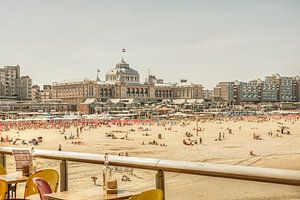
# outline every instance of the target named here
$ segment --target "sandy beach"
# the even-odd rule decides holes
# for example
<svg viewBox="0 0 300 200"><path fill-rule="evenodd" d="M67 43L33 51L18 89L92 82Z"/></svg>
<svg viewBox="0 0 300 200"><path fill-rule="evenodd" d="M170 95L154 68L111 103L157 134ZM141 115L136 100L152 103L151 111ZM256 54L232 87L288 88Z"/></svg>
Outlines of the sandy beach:
<svg viewBox="0 0 300 200"><path fill-rule="evenodd" d="M260 122L243 120L214 121L200 121L197 126L202 129L196 134L196 121L184 121L185 126L181 121L166 121L154 122L150 124L135 124L128 126L111 125L110 127L104 125L96 128L83 127L82 133L79 134L80 139L64 139L72 135L76 137L77 127L66 128L63 135L61 129L40 129L18 130L12 129L1 133L1 137L8 135L13 138L17 137L28 140L42 136L44 141L34 148L57 150L60 143L63 151L70 151L117 155L123 155L127 152L130 156L199 162L217 163L239 165L300 170L300 119L272 119ZM300 188L291 186L207 177L170 173L166 173L166 199L287 199L300 199ZM80 187L88 187L92 186L91 176L98 176L101 183L101 166L79 163L69 163L69 189ZM130 188L138 187L142 188L155 187L155 172L151 171L134 169L132 174L120 168L114 172L121 186ZM53 168L58 169L59 165L58 161L39 159L37 168ZM8 171L15 171L13 157L8 156ZM14 145L2 142L1 146L27 147L19 143ZM284 125L289 134L281 134L279 129ZM193 145L184 145L182 140L198 142ZM123 175L128 176L131 181L120 181ZM259 135L259 139L253 139L254 134ZM82 144L73 144L79 140ZM107 137L111 133L115 137ZM202 144L198 144L201 136ZM22 196L21 188L18 195ZM159 140L158 134L162 134Z"/></svg>

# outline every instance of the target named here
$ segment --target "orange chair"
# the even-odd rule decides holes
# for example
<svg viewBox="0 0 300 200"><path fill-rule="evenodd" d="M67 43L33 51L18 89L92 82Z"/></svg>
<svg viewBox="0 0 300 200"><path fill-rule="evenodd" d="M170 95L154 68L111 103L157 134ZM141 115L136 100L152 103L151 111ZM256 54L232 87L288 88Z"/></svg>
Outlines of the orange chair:
<svg viewBox="0 0 300 200"><path fill-rule="evenodd" d="M8 185L6 181L2 180L0 180L0 200L3 200L7 198L8 192Z"/></svg>
<svg viewBox="0 0 300 200"><path fill-rule="evenodd" d="M163 200L163 191L159 189L151 189L153 190L149 190L141 193L130 198L130 200Z"/></svg>
<svg viewBox="0 0 300 200"><path fill-rule="evenodd" d="M30 176L26 183L25 187L24 198L25 198L31 195L38 194L39 192L37 187L33 180L33 178L40 178L44 180L48 183L51 188L51 189L53 192L57 192L58 185L59 179L59 175L57 171L52 169L46 169L38 171Z"/></svg>

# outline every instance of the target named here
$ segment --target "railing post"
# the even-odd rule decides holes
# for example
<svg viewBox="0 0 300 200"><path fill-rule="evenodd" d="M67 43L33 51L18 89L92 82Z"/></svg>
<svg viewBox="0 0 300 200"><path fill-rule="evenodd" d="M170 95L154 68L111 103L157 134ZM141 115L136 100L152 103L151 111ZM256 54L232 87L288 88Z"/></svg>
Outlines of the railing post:
<svg viewBox="0 0 300 200"><path fill-rule="evenodd" d="M60 191L68 191L68 164L66 160L62 160L60 164Z"/></svg>
<svg viewBox="0 0 300 200"><path fill-rule="evenodd" d="M0 164L4 167L6 167L6 155L4 154L0 154Z"/></svg>
<svg viewBox="0 0 300 200"><path fill-rule="evenodd" d="M157 174L156 175L156 187L157 189L161 189L163 192L164 200L165 198L165 181L164 172L162 170L158 170Z"/></svg>

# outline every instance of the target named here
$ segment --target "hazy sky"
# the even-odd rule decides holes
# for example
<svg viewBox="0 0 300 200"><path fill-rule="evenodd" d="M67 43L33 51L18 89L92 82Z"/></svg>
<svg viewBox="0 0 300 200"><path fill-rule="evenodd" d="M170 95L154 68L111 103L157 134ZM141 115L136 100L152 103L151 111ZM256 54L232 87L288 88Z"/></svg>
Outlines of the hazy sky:
<svg viewBox="0 0 300 200"><path fill-rule="evenodd" d="M132 67L139 71L143 81L149 68L153 74L167 81L178 82L180 78L185 78L192 82L202 83L205 87L212 88L218 81L237 80L248 80L256 78L262 78L266 75L277 73L284 75L300 75L300 0L266 1L262 0L236 1L223 0L217 1L174 1L112 0L103 1L97 0L69 0L27 1L0 0L0 65L20 65L23 73L32 77L34 84L51 84L55 81L79 78L96 78L97 69L101 70L101 77L103 81L105 73L122 59L121 49L126 48L125 60L130 63Z"/></svg>

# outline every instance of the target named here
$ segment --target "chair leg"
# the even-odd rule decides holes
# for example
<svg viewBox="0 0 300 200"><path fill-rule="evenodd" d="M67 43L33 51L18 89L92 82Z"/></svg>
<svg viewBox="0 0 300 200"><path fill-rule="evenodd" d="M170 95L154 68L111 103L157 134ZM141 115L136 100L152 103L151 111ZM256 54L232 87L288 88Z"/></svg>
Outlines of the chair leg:
<svg viewBox="0 0 300 200"><path fill-rule="evenodd" d="M16 198L16 194L17 182L14 186L10 184L8 184L8 189L7 198L10 199L10 197L15 198Z"/></svg>
<svg viewBox="0 0 300 200"><path fill-rule="evenodd" d="M17 182L13 187L14 198L16 198L17 184Z"/></svg>
<svg viewBox="0 0 300 200"><path fill-rule="evenodd" d="M12 184L8 184L8 187L7 198L10 199L11 185Z"/></svg>

